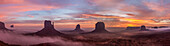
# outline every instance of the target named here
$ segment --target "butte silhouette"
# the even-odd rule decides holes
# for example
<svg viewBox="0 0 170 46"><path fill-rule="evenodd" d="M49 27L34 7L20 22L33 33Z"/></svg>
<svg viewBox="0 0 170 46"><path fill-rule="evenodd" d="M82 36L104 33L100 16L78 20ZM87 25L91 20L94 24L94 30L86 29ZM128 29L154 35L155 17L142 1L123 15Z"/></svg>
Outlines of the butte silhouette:
<svg viewBox="0 0 170 46"><path fill-rule="evenodd" d="M104 22L97 22L95 26L95 30L91 31L93 32L87 32L90 33L110 33L105 29L105 25Z"/></svg>
<svg viewBox="0 0 170 46"><path fill-rule="evenodd" d="M131 30L140 29L140 27L131 27L129 26L125 29L127 30Z"/></svg>
<svg viewBox="0 0 170 46"><path fill-rule="evenodd" d="M77 24L76 28L72 31L81 32L85 32L80 28L80 24Z"/></svg>
<svg viewBox="0 0 170 46"><path fill-rule="evenodd" d="M149 29L146 29L145 25L142 25L140 30L138 31L149 31Z"/></svg>
<svg viewBox="0 0 170 46"><path fill-rule="evenodd" d="M11 30L10 30L5 27L5 23L1 22L0 23L0 30L1 30L5 31L3 30L9 31L13 31Z"/></svg>
<svg viewBox="0 0 170 46"><path fill-rule="evenodd" d="M45 20L44 24L44 28L41 30L35 33L25 34L27 35L31 35L44 36L63 36L65 34L61 33L54 28L54 24L55 23L51 24L51 21L47 20Z"/></svg>

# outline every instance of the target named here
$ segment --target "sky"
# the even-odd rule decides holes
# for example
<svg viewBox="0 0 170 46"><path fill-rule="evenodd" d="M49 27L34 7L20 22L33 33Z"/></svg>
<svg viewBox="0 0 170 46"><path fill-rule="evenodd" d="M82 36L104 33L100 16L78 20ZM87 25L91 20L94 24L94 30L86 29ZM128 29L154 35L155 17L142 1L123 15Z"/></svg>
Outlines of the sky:
<svg viewBox="0 0 170 46"><path fill-rule="evenodd" d="M43 21L46 20L50 20L54 22L55 22L55 27L60 28L76 28L74 27L78 24L80 24L82 28L93 28L97 22L104 22L107 28L108 27L118 27L137 26L145 25L148 26L170 26L170 0L0 0L0 21L5 22L7 26L14 25L20 27L24 26L31 27L42 27L43 25Z"/></svg>

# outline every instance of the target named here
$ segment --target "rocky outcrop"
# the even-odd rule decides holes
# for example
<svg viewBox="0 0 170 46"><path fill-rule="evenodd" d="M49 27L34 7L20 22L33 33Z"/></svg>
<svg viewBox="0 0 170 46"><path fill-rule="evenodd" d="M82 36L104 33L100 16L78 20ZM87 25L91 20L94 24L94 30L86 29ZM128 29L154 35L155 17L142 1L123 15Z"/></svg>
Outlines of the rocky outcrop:
<svg viewBox="0 0 170 46"><path fill-rule="evenodd" d="M146 29L145 25L142 25L140 31L149 31L149 29Z"/></svg>
<svg viewBox="0 0 170 46"><path fill-rule="evenodd" d="M84 31L80 28L80 24L79 23L73 31L79 32L83 32Z"/></svg>
<svg viewBox="0 0 170 46"><path fill-rule="evenodd" d="M94 33L107 33L108 32L105 28L105 24L102 22L97 22L95 26L95 30L91 32Z"/></svg>
<svg viewBox="0 0 170 46"><path fill-rule="evenodd" d="M54 24L51 24L51 21L45 20L44 24L44 28L41 30L35 33L30 33L25 35L32 35L45 36L63 36L65 34L61 33L54 28Z"/></svg>
<svg viewBox="0 0 170 46"><path fill-rule="evenodd" d="M4 26L6 25L2 22L0 22L0 29L8 29Z"/></svg>
<svg viewBox="0 0 170 46"><path fill-rule="evenodd" d="M1 30L5 31L3 30L8 31L13 31L11 30L10 30L5 27L5 23L1 22L0 23L0 30Z"/></svg>

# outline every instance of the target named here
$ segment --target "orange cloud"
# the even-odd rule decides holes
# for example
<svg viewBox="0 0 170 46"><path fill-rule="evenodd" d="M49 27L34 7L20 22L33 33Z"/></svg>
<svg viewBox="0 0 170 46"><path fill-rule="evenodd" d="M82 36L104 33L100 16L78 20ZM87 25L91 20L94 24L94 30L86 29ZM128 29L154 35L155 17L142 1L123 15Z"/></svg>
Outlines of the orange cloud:
<svg viewBox="0 0 170 46"><path fill-rule="evenodd" d="M0 15L0 18L5 17L5 15Z"/></svg>
<svg viewBox="0 0 170 46"><path fill-rule="evenodd" d="M132 24L127 24L126 26L134 27L138 25Z"/></svg>
<svg viewBox="0 0 170 46"><path fill-rule="evenodd" d="M126 21L134 23L147 23L151 24L152 23L156 23L154 21L150 20L144 20L136 19L128 18L124 18L120 20L125 21Z"/></svg>
<svg viewBox="0 0 170 46"><path fill-rule="evenodd" d="M145 20L132 18L128 18L116 16L109 16L105 15L93 14L83 14L83 16L93 17L98 18L117 18L123 21L125 21L137 23L150 23L154 21L151 20ZM131 14L131 16L132 16L132 15Z"/></svg>
<svg viewBox="0 0 170 46"><path fill-rule="evenodd" d="M13 24L16 26L42 26L44 24Z"/></svg>
<svg viewBox="0 0 170 46"><path fill-rule="evenodd" d="M121 21L111 21L111 20L106 23L109 24L109 27L121 27L134 26L139 26L144 25L155 24L156 22L152 20L148 19L149 20L145 19L140 19L132 18L128 18L116 16L109 16L105 15L93 14L83 14L83 16L88 16L89 19L89 17L100 18L116 18L120 20ZM134 16L136 15L131 14L127 14L127 15ZM163 24L161 23L160 23L158 24ZM105 20L104 22L106 22ZM95 21L96 21L96 20L95 19ZM115 24L112 24L113 23Z"/></svg>

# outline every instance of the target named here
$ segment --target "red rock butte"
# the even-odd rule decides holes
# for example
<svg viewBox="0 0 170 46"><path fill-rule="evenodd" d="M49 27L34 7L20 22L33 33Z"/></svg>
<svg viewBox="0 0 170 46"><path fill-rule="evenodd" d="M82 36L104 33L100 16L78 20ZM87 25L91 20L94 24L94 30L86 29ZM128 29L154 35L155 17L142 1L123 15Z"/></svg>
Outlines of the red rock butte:
<svg viewBox="0 0 170 46"><path fill-rule="evenodd" d="M140 31L148 31L150 30L146 29L145 25L142 25Z"/></svg>
<svg viewBox="0 0 170 46"><path fill-rule="evenodd" d="M72 31L82 32L84 31L80 28L80 24L77 24L76 28Z"/></svg>
<svg viewBox="0 0 170 46"><path fill-rule="evenodd" d="M6 31L10 30L5 27L5 23L1 22L0 23L0 30L8 30Z"/></svg>
<svg viewBox="0 0 170 46"><path fill-rule="evenodd" d="M64 35L55 29L53 24L51 24L51 21L47 20L45 20L44 24L44 28L41 30L35 33L35 35L42 36L59 36Z"/></svg>
<svg viewBox="0 0 170 46"><path fill-rule="evenodd" d="M95 26L95 30L91 32L94 33L92 32L97 33L105 33L109 32L105 29L105 25L104 22L97 22Z"/></svg>

